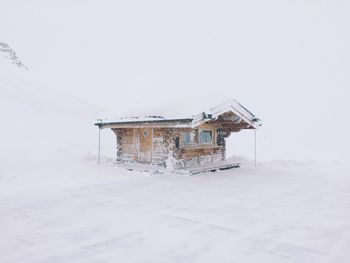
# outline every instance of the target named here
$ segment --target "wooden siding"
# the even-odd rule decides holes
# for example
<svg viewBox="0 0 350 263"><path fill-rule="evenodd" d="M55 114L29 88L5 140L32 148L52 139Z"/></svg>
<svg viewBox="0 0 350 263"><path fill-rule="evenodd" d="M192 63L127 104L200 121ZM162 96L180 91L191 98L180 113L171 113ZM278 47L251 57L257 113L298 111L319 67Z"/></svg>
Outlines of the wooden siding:
<svg viewBox="0 0 350 263"><path fill-rule="evenodd" d="M117 161L131 162L134 161L134 139L133 135L134 135L133 129L112 129L115 134L116 134L117 144Z"/></svg>
<svg viewBox="0 0 350 263"><path fill-rule="evenodd" d="M171 129L165 128L154 128L153 144L153 148L152 155L153 156L152 161L153 164L165 166L166 160L168 159L169 155L170 146L171 140Z"/></svg>
<svg viewBox="0 0 350 263"><path fill-rule="evenodd" d="M117 139L117 160L123 162L137 162L165 166L169 157L174 160L173 165L178 168L218 161L225 158L225 145L217 146L217 134L219 126L215 123L207 123L200 125L197 129L187 128L164 128L160 127L156 128L147 127L139 128L125 128L111 129L115 132ZM199 132L202 130L210 130L212 133L212 142L209 144L199 144ZM181 140L182 136L185 132L192 132L194 140L192 145L184 145ZM176 148L176 140L179 140L180 144Z"/></svg>
<svg viewBox="0 0 350 263"><path fill-rule="evenodd" d="M153 138L153 128L140 128L139 130L138 128L139 144L138 161L142 163L150 163L152 162L152 158Z"/></svg>

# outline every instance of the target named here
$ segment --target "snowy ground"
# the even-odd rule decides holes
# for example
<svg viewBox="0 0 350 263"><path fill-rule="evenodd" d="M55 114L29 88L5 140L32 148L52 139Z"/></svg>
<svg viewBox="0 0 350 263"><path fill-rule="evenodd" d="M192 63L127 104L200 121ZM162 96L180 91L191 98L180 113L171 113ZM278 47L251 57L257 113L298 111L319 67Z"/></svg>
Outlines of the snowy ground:
<svg viewBox="0 0 350 263"><path fill-rule="evenodd" d="M28 171L28 175L0 176L0 262L212 262L350 262L350 189L349 168L337 163L329 164L286 162L263 162L256 168L246 164L239 169L193 176L173 175L169 174L155 175L125 171L107 162L99 166L87 159L64 166L69 168L59 170L59 163L52 164L38 173ZM56 167L60 172L53 173Z"/></svg>

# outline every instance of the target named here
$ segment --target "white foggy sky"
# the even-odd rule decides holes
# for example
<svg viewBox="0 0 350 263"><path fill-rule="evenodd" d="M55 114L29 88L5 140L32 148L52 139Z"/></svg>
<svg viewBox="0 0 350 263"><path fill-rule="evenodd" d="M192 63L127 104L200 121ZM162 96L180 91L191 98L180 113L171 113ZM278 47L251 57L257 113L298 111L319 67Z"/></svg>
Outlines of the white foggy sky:
<svg viewBox="0 0 350 263"><path fill-rule="evenodd" d="M349 143L348 135L350 131L347 116L349 111L350 35L350 1L344 1L106 1L84 1L2 0L0 12L0 41L10 44L30 70L48 84L48 88L58 88L67 93L116 112L154 107L158 104L173 103L181 107L181 100L207 101L213 97L215 102L231 97L236 99L261 118L264 125L259 132L259 155L263 158L294 158L345 159Z"/></svg>

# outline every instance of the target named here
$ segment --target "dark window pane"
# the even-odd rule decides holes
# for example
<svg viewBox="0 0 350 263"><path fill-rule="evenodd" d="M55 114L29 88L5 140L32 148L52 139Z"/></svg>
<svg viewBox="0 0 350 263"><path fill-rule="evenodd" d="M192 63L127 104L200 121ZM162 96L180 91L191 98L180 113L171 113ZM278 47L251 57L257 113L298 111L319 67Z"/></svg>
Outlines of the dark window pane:
<svg viewBox="0 0 350 263"><path fill-rule="evenodd" d="M179 143L180 141L178 137L176 138L175 139L175 147L178 149L180 147Z"/></svg>
<svg viewBox="0 0 350 263"><path fill-rule="evenodd" d="M224 136L224 132L223 129L219 128L218 130L217 128L217 145L222 146L224 146L225 142Z"/></svg>

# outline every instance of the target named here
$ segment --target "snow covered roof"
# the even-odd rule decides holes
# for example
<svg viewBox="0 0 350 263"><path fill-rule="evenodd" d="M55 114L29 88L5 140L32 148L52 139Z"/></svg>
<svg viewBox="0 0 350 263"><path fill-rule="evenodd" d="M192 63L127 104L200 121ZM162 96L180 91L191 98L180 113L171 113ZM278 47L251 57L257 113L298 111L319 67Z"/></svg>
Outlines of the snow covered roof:
<svg viewBox="0 0 350 263"><path fill-rule="evenodd" d="M229 112L233 113L248 124L255 129L260 126L260 119L257 117L238 102L234 99L230 99L218 105L207 110L194 115L185 117L178 115L176 116L172 115L168 116L152 115L136 116L113 118L98 119L95 125L101 128L110 128L113 126L123 125L127 125L136 126L142 124L155 124L159 123L163 124L168 123L175 127L189 127L193 128L198 126L209 121L214 120L224 113Z"/></svg>
<svg viewBox="0 0 350 263"><path fill-rule="evenodd" d="M219 105L209 109L209 110L205 112L206 117L207 115L211 116L211 119L214 119L226 112L231 112L233 113L249 124L255 129L261 126L260 121L260 119L256 117L256 116L234 99L230 99ZM193 119L193 123L195 127L200 125L201 124L206 122L209 121L208 118L203 117L203 113L202 113L195 115Z"/></svg>
<svg viewBox="0 0 350 263"><path fill-rule="evenodd" d="M182 118L176 119L172 118L168 118L161 116L137 116L133 117L124 117L120 118L104 119L98 119L98 121L94 124L102 128L108 128L110 127L108 126L120 124L118 125L127 124L133 125L142 124L163 123L175 123L173 122L179 123L175 126L180 127L191 127L192 125L193 118Z"/></svg>

